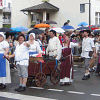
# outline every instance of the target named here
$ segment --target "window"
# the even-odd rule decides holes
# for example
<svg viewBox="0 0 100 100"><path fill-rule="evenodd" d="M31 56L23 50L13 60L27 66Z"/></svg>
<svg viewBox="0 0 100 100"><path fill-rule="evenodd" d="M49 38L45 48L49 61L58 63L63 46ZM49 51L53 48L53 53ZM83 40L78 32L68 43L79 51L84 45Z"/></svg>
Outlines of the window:
<svg viewBox="0 0 100 100"><path fill-rule="evenodd" d="M81 13L85 12L85 4L80 4L80 13Z"/></svg>
<svg viewBox="0 0 100 100"><path fill-rule="evenodd" d="M37 14L32 14L32 21L37 21L35 20L39 19L39 15Z"/></svg>
<svg viewBox="0 0 100 100"><path fill-rule="evenodd" d="M46 20L49 20L49 13L47 13L46 18Z"/></svg>
<svg viewBox="0 0 100 100"><path fill-rule="evenodd" d="M95 22L96 26L98 24L100 24L100 12L95 12Z"/></svg>

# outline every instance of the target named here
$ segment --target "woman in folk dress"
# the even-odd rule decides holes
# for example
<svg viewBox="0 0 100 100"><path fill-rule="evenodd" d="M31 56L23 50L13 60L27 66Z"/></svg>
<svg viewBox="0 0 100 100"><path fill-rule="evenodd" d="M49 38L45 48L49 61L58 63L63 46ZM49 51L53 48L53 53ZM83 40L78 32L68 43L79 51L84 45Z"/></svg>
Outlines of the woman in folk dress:
<svg viewBox="0 0 100 100"><path fill-rule="evenodd" d="M61 85L60 83L61 86L68 84L71 84L69 83L73 82L73 74L72 61L73 63L72 58L72 53L71 48L76 47L80 44L76 43L70 42L69 37L66 36L65 40L64 41L62 49L62 53L63 57L66 57L65 61L62 61L62 63L60 67L61 71L60 76L60 81Z"/></svg>
<svg viewBox="0 0 100 100"><path fill-rule="evenodd" d="M36 41L35 40L35 34L34 33L30 33L29 37L29 41L28 42L30 45L29 52L29 56L35 57L39 54L41 54L42 56L43 51L42 51L38 42Z"/></svg>
<svg viewBox="0 0 100 100"><path fill-rule="evenodd" d="M0 86L1 88L5 88L7 86L4 84L9 83L11 83L11 78L10 73L9 62L5 59L4 59L3 55L5 55L6 56L8 52L9 48L9 44L5 41L4 40L5 37L3 32L0 32Z"/></svg>

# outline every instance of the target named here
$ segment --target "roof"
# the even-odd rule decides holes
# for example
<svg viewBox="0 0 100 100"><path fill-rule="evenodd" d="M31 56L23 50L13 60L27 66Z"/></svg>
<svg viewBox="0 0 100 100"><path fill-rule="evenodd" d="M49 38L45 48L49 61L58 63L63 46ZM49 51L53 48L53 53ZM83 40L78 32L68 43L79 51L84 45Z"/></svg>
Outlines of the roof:
<svg viewBox="0 0 100 100"><path fill-rule="evenodd" d="M31 11L35 12L46 11L44 10L49 11L59 11L59 8L51 4L46 1L44 3L37 5L27 8L20 10L23 11L27 11L27 12Z"/></svg>

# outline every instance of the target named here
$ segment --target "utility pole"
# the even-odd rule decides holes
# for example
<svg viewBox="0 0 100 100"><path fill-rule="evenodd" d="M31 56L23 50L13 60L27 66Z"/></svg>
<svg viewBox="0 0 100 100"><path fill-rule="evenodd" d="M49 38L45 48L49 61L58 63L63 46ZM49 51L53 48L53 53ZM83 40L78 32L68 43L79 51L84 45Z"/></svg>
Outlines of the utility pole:
<svg viewBox="0 0 100 100"><path fill-rule="evenodd" d="M91 30L91 5L90 0L89 1L89 24Z"/></svg>

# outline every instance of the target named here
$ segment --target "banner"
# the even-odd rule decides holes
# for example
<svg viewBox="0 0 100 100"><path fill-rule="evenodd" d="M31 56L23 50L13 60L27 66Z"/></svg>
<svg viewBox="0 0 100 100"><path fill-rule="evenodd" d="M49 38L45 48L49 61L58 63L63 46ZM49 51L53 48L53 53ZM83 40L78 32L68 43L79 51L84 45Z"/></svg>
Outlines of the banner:
<svg viewBox="0 0 100 100"><path fill-rule="evenodd" d="M3 6L3 4L2 0L0 0L0 6Z"/></svg>

